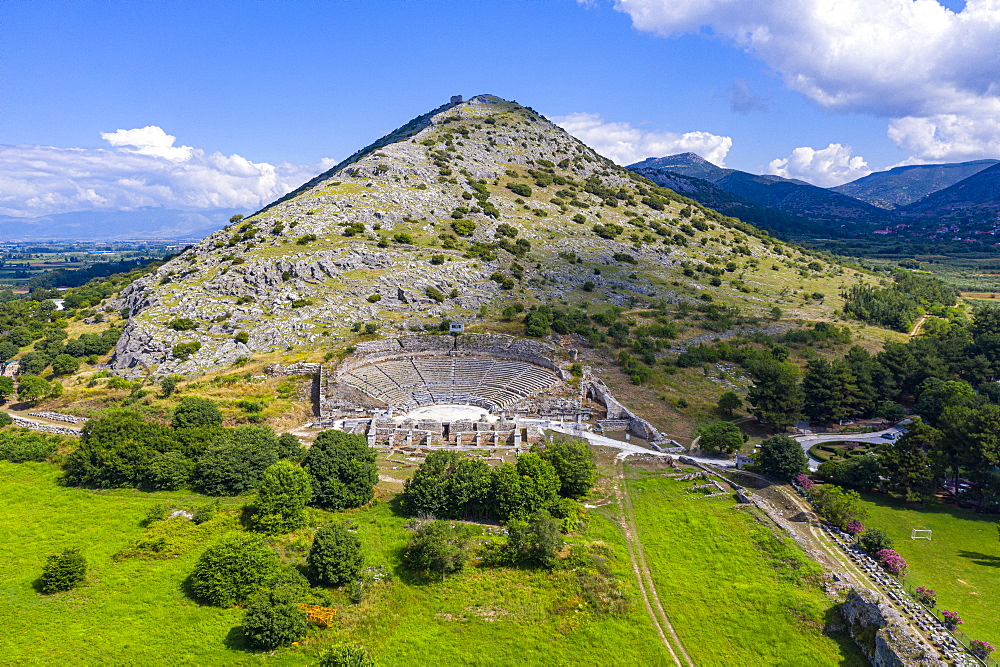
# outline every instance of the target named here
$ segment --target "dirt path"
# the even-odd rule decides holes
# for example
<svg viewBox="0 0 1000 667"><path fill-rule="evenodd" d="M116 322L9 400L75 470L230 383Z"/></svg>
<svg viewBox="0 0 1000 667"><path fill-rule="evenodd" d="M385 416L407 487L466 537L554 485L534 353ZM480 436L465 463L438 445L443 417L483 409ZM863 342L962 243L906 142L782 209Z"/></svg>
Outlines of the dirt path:
<svg viewBox="0 0 1000 667"><path fill-rule="evenodd" d="M623 464L620 460L617 464L619 469L614 487L621 510L622 524L631 561L645 606L664 644L677 665L694 665L670 622L658 596L637 531L631 499L627 491ZM678 657L678 651L683 659L683 664Z"/></svg>
<svg viewBox="0 0 1000 667"><path fill-rule="evenodd" d="M917 335L921 327L927 319L928 315L922 315L917 321L912 329L908 334L911 338Z"/></svg>

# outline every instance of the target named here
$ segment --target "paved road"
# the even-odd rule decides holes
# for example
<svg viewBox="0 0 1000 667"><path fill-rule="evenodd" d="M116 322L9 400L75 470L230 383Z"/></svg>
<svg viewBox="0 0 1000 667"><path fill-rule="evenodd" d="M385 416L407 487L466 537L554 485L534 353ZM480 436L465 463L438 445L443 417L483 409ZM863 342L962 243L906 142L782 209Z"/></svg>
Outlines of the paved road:
<svg viewBox="0 0 1000 667"><path fill-rule="evenodd" d="M634 454L653 455L667 455L642 446L610 438L587 431L555 426L551 426L550 430L575 436L588 440L591 444L616 448L620 452L617 458L622 459ZM721 459L689 456L686 452L681 454L668 454L672 456L685 456L701 463L724 467L735 467L735 461L731 459Z"/></svg>
<svg viewBox="0 0 1000 667"><path fill-rule="evenodd" d="M874 432L859 434L812 434L792 436L800 444L809 458L809 470L816 470L821 462L813 457L809 453L812 446L826 442L843 442L847 441L874 444L881 444L891 441L881 436L888 433L899 434L905 429L901 424L887 429Z"/></svg>

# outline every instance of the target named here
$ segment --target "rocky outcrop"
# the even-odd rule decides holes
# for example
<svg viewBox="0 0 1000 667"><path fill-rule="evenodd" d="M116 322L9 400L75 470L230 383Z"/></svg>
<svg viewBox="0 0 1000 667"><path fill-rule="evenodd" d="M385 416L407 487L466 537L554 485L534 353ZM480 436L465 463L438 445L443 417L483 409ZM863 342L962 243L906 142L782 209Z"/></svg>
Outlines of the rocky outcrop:
<svg viewBox="0 0 1000 667"><path fill-rule="evenodd" d="M900 613L882 601L879 595L873 591L865 589L852 589L840 609L851 635L875 667L944 667L948 664L930 650L929 646L918 638Z"/></svg>

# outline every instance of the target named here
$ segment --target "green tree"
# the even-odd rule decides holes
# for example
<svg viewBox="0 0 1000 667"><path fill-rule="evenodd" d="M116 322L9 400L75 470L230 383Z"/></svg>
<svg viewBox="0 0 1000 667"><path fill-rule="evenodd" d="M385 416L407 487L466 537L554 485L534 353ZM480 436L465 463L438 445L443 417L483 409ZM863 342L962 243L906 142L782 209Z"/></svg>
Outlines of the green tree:
<svg viewBox="0 0 1000 667"><path fill-rule="evenodd" d="M87 568L86 558L82 554L78 548L67 548L61 552L53 554L48 557L38 584L39 589L42 593L49 594L66 591L78 586L85 580Z"/></svg>
<svg viewBox="0 0 1000 667"><path fill-rule="evenodd" d="M918 399L915 407L918 413L928 424L935 425L946 408L957 406L973 406L976 402L977 397L973 388L969 383L962 380L943 380L933 377L923 381L918 388Z"/></svg>
<svg viewBox="0 0 1000 667"><path fill-rule="evenodd" d="M750 364L749 368L754 384L748 392L747 399L752 406L751 413L764 423L769 423L777 430L796 423L802 417L803 407L803 394L798 382L798 370L794 365L771 360L767 360Z"/></svg>
<svg viewBox="0 0 1000 667"><path fill-rule="evenodd" d="M761 442L760 452L756 462L759 469L766 474L787 481L805 470L808 462L808 458L798 442L787 436L781 435L775 435Z"/></svg>
<svg viewBox="0 0 1000 667"><path fill-rule="evenodd" d="M278 555L266 546L260 536L243 533L238 533L210 547L200 557L190 578L190 589L196 597L215 606L226 607L244 603L253 595L264 588L278 570Z"/></svg>
<svg viewBox="0 0 1000 667"><path fill-rule="evenodd" d="M207 399L196 397L185 397L174 411L172 425L174 429L218 426L222 425L222 415L215 403Z"/></svg>
<svg viewBox="0 0 1000 667"><path fill-rule="evenodd" d="M541 458L551 464L555 470L560 482L559 494L564 497L575 498L581 498L587 495L596 480L596 466L593 454L587 442L579 439L559 439L547 444L538 452Z"/></svg>
<svg viewBox="0 0 1000 667"><path fill-rule="evenodd" d="M264 471L278 460L276 448L277 438L270 427L249 425L227 432L206 449L198 460L194 476L194 485L203 492L210 495L238 495L256 488Z"/></svg>
<svg viewBox="0 0 1000 667"><path fill-rule="evenodd" d="M298 605L296 590L289 586L278 586L259 591L251 598L243 617L243 628L248 641L254 648L269 650L288 645L305 637L308 627L305 613Z"/></svg>
<svg viewBox="0 0 1000 667"><path fill-rule="evenodd" d="M41 377L34 375L22 375L19 380L18 387L18 398L24 401L34 401L46 395L51 391L51 387L48 382Z"/></svg>
<svg viewBox="0 0 1000 667"><path fill-rule="evenodd" d="M312 496L312 491L309 474L298 465L286 460L281 460L264 470L260 482L252 520L257 530L273 534L283 534L302 527L306 524L305 508Z"/></svg>
<svg viewBox="0 0 1000 667"><path fill-rule="evenodd" d="M365 436L358 434L349 434L334 430L325 430L318 435L302 464L311 476L315 502L326 509L339 510L360 506L370 501L374 494L374 487L378 479L375 450L368 446Z"/></svg>
<svg viewBox="0 0 1000 667"><path fill-rule="evenodd" d="M194 462L189 459L179 452L175 451L169 451L164 453L156 452L152 454L143 470L144 485L152 489L161 490L177 490L183 488L187 483L194 469Z"/></svg>
<svg viewBox="0 0 1000 667"><path fill-rule="evenodd" d="M15 391L13 378L7 377L0 377L0 402L4 402L11 396L13 396Z"/></svg>
<svg viewBox="0 0 1000 667"><path fill-rule="evenodd" d="M350 645L338 645L330 648L323 654L320 660L320 667L377 667L377 664L371 656L368 650L361 647Z"/></svg>
<svg viewBox="0 0 1000 667"><path fill-rule="evenodd" d="M477 458L462 458L457 461L444 483L444 496L446 500L444 507L446 513L442 515L451 518L483 519L492 516L493 501L492 496L492 470L486 462Z"/></svg>
<svg viewBox="0 0 1000 667"><path fill-rule="evenodd" d="M807 370L802 382L805 411L810 418L817 421L831 421L843 419L852 414L851 399L853 392L851 371L846 364L837 362L832 363L824 358L810 360L807 364Z"/></svg>
<svg viewBox="0 0 1000 667"><path fill-rule="evenodd" d="M880 486L883 490L891 495L910 501L924 502L934 497L944 477L944 469L942 457L942 432L916 419L908 428L908 432L893 442L884 444L879 451L881 466L885 479Z"/></svg>
<svg viewBox="0 0 1000 667"><path fill-rule="evenodd" d="M52 362L52 369L54 374L58 376L72 375L78 371L80 366L80 361L76 358L64 353L56 356Z"/></svg>
<svg viewBox="0 0 1000 667"><path fill-rule="evenodd" d="M317 532L307 557L309 578L315 585L335 587L349 584L360 576L363 565L363 556L360 539L356 534L351 532L342 524L330 524L321 527Z"/></svg>
<svg viewBox="0 0 1000 667"><path fill-rule="evenodd" d="M284 433L278 437L276 445L277 447L277 454L279 458L297 462L301 461L306 452L305 448L301 444L299 440L292 433Z"/></svg>
<svg viewBox="0 0 1000 667"><path fill-rule="evenodd" d="M827 484L813 488L812 492L813 504L818 511L834 524L845 530L849 524L856 520L861 522L867 517L867 512L857 491L844 489L832 484Z"/></svg>
<svg viewBox="0 0 1000 667"><path fill-rule="evenodd" d="M527 518L539 510L550 508L557 501L560 480L553 466L534 452L528 452L520 456L515 464L505 463L493 470L493 484L497 516L502 520L509 520L513 518Z"/></svg>
<svg viewBox="0 0 1000 667"><path fill-rule="evenodd" d="M443 581L447 574L459 571L463 568L467 557L467 548L469 540L468 529L462 525L453 525L446 521L438 520L419 525L404 553L404 561L410 569L417 571L440 573Z"/></svg>
<svg viewBox="0 0 1000 667"><path fill-rule="evenodd" d="M721 421L715 421L702 424L697 427L695 434L698 438L698 446L705 452L719 452L727 454L731 454L739 450L745 442L740 428L731 422Z"/></svg>
<svg viewBox="0 0 1000 667"><path fill-rule="evenodd" d="M720 413L731 418L737 410L743 409L743 400L734 392L729 391L722 394L718 401L717 407Z"/></svg>
<svg viewBox="0 0 1000 667"><path fill-rule="evenodd" d="M457 451L437 450L429 453L411 478L404 483L404 491L401 497L401 507L404 513L410 516L422 515L427 516L443 517L450 514L451 502L447 495L445 486L448 478L453 474L461 457Z"/></svg>

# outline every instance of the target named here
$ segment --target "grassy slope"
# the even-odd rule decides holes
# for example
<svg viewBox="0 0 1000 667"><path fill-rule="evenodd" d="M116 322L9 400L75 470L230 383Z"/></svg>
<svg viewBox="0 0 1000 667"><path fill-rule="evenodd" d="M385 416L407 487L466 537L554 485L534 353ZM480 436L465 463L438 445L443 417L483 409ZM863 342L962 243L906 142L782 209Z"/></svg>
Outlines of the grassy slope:
<svg viewBox="0 0 1000 667"><path fill-rule="evenodd" d="M95 493L56 486L57 470L49 464L13 464L0 461L0 480L4 502L0 507L0 532L6 537L0 544L0 624L12 630L0 642L2 662L95 662L114 661L150 664L169 654L177 663L232 664L248 657L227 649L224 641L231 627L239 623L240 611L201 607L184 596L180 585L193 566L197 554L189 554L170 561L111 561L111 555L142 532L138 524L151 506L167 498L182 499L183 493L145 494L129 490ZM46 556L69 546L81 546L90 566L87 586L76 591L52 596L37 595L31 584L38 577Z"/></svg>
<svg viewBox="0 0 1000 667"><path fill-rule="evenodd" d="M816 564L808 563L797 548L779 544L770 534L743 511L734 511L731 497L707 499L689 495L682 489L692 484L651 476L630 467L628 486L635 508L637 524L658 592L677 632L697 664L769 664L798 665L867 664L846 636L832 637L821 632L834 606L810 576L818 572Z"/></svg>
<svg viewBox="0 0 1000 667"><path fill-rule="evenodd" d="M986 639L1000 646L1000 626L997 621L997 605L1000 600L1000 546L997 541L996 516L985 516L939 504L913 509L880 495L866 494L865 498L870 514L867 524L884 530L895 541L895 548L909 563L908 584L934 588L938 594L938 604L942 608L958 611L965 622L960 628L972 638ZM912 540L910 536L913 528L933 530L932 540Z"/></svg>
<svg viewBox="0 0 1000 667"><path fill-rule="evenodd" d="M0 464L0 492L6 501L0 508L0 531L5 537L0 550L0 624L16 630L0 639L0 662L55 662L61 660L152 664L166 656L181 664L230 664L256 662L264 657L239 650L241 611L199 606L183 595L183 582L197 560L198 550L169 561L112 561L110 556L142 533L139 523L151 506L161 502L204 502L203 498L180 492L148 494L127 490L95 493L56 485L57 471L51 464ZM411 664L432 659L437 664L557 664L616 663L665 664L666 658L641 605L636 603L625 616L597 616L586 610L571 572L531 572L472 568L443 582L412 581L398 563L407 538L403 520L384 502L372 507L339 515L358 524L371 565L389 567L395 580L381 585L359 607L340 599L338 626L313 634L298 648L278 652L279 664L313 663L324 646L343 639L372 647L384 664ZM76 544L83 547L91 567L86 586L72 593L41 597L31 588L48 554ZM623 539L615 523L597 510L581 540L606 543L614 555L612 566L628 595L635 597ZM309 539L295 536L282 540L284 552L292 557Z"/></svg>

